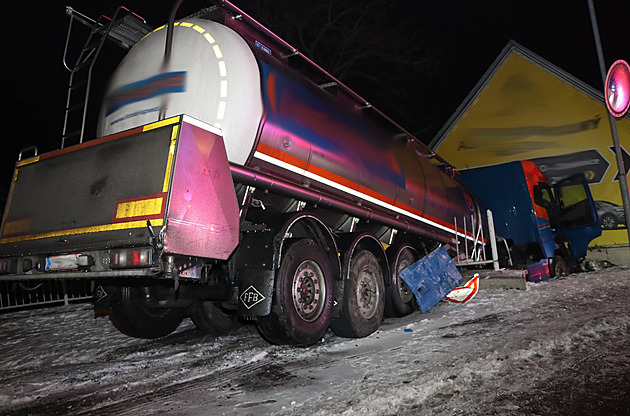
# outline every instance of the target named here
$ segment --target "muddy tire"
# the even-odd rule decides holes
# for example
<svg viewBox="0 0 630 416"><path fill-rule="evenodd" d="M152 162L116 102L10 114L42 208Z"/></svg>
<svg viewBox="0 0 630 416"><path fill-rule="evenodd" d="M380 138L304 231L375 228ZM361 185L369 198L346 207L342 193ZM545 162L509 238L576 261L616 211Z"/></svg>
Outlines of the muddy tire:
<svg viewBox="0 0 630 416"><path fill-rule="evenodd" d="M368 336L377 330L382 320L384 312L384 287L382 270L376 257L369 250L361 250L351 259L349 275L344 284L344 295L341 316L331 321L331 329L339 336L355 338Z"/></svg>
<svg viewBox="0 0 630 416"><path fill-rule="evenodd" d="M181 308L161 308L147 307L145 300L155 297L154 291L151 287L117 286L110 288L108 292L111 296L109 310L110 321L121 333L138 338L151 339L163 337L174 331L182 322L185 311Z"/></svg>
<svg viewBox="0 0 630 416"><path fill-rule="evenodd" d="M399 317L407 315L415 310L417 306L413 292L411 291L400 277L398 273L408 267L416 261L417 257L411 247L407 246L403 246L396 250L393 257L390 261L390 269L392 273L392 284L386 289L385 304L385 316L392 317Z"/></svg>
<svg viewBox="0 0 630 416"><path fill-rule="evenodd" d="M568 276L570 272L566 262L563 257L557 255L552 259L552 264L551 277L559 277Z"/></svg>
<svg viewBox="0 0 630 416"><path fill-rule="evenodd" d="M275 275L274 296L270 315L257 318L257 324L260 332L269 341L276 344L287 344L301 346L308 346L320 341L329 327L333 302L333 275L329 260L324 250L311 239L303 239L295 242L288 247L282 257L281 264Z"/></svg>
<svg viewBox="0 0 630 416"><path fill-rule="evenodd" d="M197 328L209 335L216 336L227 335L239 329L242 325L242 323L237 315L228 313L216 305L214 301L197 301L191 307L190 317Z"/></svg>

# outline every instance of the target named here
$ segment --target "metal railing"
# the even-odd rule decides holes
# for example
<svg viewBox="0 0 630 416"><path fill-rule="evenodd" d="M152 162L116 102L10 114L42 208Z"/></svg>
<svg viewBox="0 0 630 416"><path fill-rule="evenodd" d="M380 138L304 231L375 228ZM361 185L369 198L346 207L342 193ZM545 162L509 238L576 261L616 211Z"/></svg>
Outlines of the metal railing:
<svg viewBox="0 0 630 416"><path fill-rule="evenodd" d="M8 280L4 281L0 281L0 312L29 307L38 307L44 305L60 304L67 305L71 302L88 301L92 300L93 296L93 282L86 280L60 280L44 280L14 281Z"/></svg>
<svg viewBox="0 0 630 416"><path fill-rule="evenodd" d="M486 241L482 224L475 221L472 215L470 221L472 225L471 233L473 238L471 242L465 237L463 243L458 240L455 246L456 253L454 258L456 266L485 265L493 264L494 270L499 270L499 266L497 242L494 226L493 216L491 211L487 209L488 229L488 236ZM463 224L464 234L468 236L467 222L464 218ZM454 220L455 231L457 232L457 217ZM488 254L488 246L490 246L490 254Z"/></svg>

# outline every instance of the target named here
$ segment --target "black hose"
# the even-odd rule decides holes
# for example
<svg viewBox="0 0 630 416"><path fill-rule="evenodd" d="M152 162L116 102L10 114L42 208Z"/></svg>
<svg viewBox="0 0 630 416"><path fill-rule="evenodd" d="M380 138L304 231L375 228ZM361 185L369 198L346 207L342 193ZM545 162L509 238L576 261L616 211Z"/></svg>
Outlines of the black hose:
<svg viewBox="0 0 630 416"><path fill-rule="evenodd" d="M174 23L176 14L183 0L177 0L174 5L171 11L168 22L167 27L166 45L165 46L164 63L166 64L170 60L171 50L172 50L173 32Z"/></svg>

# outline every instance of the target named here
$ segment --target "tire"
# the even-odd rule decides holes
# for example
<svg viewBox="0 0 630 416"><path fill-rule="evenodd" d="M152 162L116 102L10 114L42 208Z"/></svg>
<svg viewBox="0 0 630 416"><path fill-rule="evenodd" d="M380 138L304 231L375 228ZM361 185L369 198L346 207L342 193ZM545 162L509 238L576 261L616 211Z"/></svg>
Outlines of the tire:
<svg viewBox="0 0 630 416"><path fill-rule="evenodd" d="M243 325L237 315L228 313L216 305L214 301L196 301L191 307L191 312L190 317L196 327L209 335L216 336L227 335L239 329Z"/></svg>
<svg viewBox="0 0 630 416"><path fill-rule="evenodd" d="M339 336L355 338L368 336L377 330L383 318L384 312L385 295L382 270L374 254L367 250L360 250L351 260L349 277L345 280L344 287L343 304L341 316L331 321L331 329Z"/></svg>
<svg viewBox="0 0 630 416"><path fill-rule="evenodd" d="M328 257L323 249L312 240L308 239L303 239L297 241L288 247L283 255L280 266L275 275L274 297L270 315L257 318L257 324L260 332L269 341L276 344L287 344L301 346L313 345L323 337L330 323L333 301L333 274Z"/></svg>
<svg viewBox="0 0 630 416"><path fill-rule="evenodd" d="M392 317L399 317L407 315L416 309L416 305L414 294L400 278L398 273L417 261L417 257L414 253L413 249L409 246L403 246L396 250L394 257L390 262L390 269L392 273L392 284L386 289L385 302L385 316Z"/></svg>
<svg viewBox="0 0 630 416"><path fill-rule="evenodd" d="M617 218L613 215L609 213L604 213L600 218L600 225L601 223L603 229L608 229L606 230L614 229L618 227L618 222Z"/></svg>
<svg viewBox="0 0 630 416"><path fill-rule="evenodd" d="M553 278L567 276L569 275L569 270L566 262L563 257L557 255L553 258L551 274Z"/></svg>
<svg viewBox="0 0 630 416"><path fill-rule="evenodd" d="M109 288L112 297L110 301L109 314L110 320L117 329L124 334L138 338L151 339L163 337L174 331L182 322L184 315L184 308L158 308L146 307L145 300L155 297L154 291L151 287L118 286Z"/></svg>

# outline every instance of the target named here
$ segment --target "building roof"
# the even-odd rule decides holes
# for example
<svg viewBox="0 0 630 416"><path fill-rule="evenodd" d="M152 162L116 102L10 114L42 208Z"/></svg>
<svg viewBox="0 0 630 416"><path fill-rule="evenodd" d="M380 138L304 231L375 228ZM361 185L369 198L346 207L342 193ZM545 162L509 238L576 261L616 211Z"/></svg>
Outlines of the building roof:
<svg viewBox="0 0 630 416"><path fill-rule="evenodd" d="M457 108L431 141L429 147L437 151L443 142L457 123L475 101L507 59L513 54L517 54L551 74L560 80L572 86L572 87L604 105L604 100L603 93L592 87L513 40L510 40L461 104Z"/></svg>

